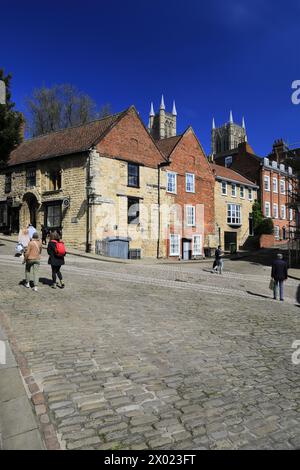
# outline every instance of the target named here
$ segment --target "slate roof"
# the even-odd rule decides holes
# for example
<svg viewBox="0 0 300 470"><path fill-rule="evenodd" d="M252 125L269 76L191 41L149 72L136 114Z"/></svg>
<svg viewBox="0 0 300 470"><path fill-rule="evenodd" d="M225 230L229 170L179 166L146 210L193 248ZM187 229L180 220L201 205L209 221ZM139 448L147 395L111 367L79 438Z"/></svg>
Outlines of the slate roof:
<svg viewBox="0 0 300 470"><path fill-rule="evenodd" d="M257 187L254 182L251 181L235 171L229 168L214 164L210 164L211 167L215 176L215 177L239 183L250 186Z"/></svg>
<svg viewBox="0 0 300 470"><path fill-rule="evenodd" d="M36 137L25 141L19 145L16 149L11 152L8 162L9 167L10 166L31 162L57 156L83 152L88 150L103 137L106 133L127 111L126 111L103 118L104 119L95 120L86 124L58 131Z"/></svg>

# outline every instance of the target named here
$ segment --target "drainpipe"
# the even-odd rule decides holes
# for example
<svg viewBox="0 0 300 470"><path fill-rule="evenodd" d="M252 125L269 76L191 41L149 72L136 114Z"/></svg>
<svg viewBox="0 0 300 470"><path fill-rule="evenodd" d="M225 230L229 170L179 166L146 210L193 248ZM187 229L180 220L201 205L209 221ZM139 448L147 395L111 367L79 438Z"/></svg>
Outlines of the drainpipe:
<svg viewBox="0 0 300 470"><path fill-rule="evenodd" d="M90 170L91 148L88 154L86 172L86 194L87 206L86 227L86 252L89 253L91 252L91 218L92 220L91 213L91 179Z"/></svg>
<svg viewBox="0 0 300 470"><path fill-rule="evenodd" d="M160 172L161 168L169 165L169 162L162 162L158 164L158 230L157 249L157 258L160 258L160 246L161 226L161 217L160 212L161 198L160 193L161 189L160 184Z"/></svg>

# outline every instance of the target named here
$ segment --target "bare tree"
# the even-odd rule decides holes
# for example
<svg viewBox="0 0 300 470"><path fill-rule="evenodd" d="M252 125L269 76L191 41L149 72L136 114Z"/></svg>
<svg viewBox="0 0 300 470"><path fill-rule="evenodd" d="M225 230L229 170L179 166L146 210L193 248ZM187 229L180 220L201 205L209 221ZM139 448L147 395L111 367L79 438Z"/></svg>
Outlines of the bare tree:
<svg viewBox="0 0 300 470"><path fill-rule="evenodd" d="M32 97L27 99L27 106L29 117L29 129L32 137L62 129L86 123L99 117L103 117L111 114L111 107L109 104L102 106L98 114L96 111L96 106L92 99L87 95L81 92L75 87L69 84L56 85L51 88L42 87L33 91Z"/></svg>

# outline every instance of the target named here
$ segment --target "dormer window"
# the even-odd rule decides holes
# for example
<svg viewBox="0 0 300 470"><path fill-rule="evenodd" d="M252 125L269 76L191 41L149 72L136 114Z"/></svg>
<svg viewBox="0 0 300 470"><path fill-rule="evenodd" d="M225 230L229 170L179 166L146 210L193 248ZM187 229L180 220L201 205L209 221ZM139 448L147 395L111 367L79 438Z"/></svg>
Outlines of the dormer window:
<svg viewBox="0 0 300 470"><path fill-rule="evenodd" d="M232 165L232 156L229 156L225 158L225 167L228 168Z"/></svg>

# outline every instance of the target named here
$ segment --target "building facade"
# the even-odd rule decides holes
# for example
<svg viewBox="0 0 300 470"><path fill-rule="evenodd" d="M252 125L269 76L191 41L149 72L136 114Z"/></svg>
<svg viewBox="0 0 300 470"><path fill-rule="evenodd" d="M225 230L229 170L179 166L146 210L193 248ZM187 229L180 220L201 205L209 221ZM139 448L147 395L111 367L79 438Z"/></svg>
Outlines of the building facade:
<svg viewBox="0 0 300 470"><path fill-rule="evenodd" d="M253 229L252 208L257 196L258 187L252 182L233 170L214 164L210 164L215 178L215 189L214 193L215 207L215 218L218 240L218 244L226 251L230 251L232 245L237 249L242 248L250 236L254 236Z"/></svg>
<svg viewBox="0 0 300 470"><path fill-rule="evenodd" d="M216 164L232 169L247 178L259 187L258 194L258 200L260 201L263 215L272 219L274 226L274 235L275 241L285 241L292 238L295 227L295 209L291 208L289 196L290 192L297 185L297 181L291 167L270 159L257 156L249 144L245 142L240 144L237 149L232 150L215 157L214 160Z"/></svg>
<svg viewBox="0 0 300 470"><path fill-rule="evenodd" d="M216 247L214 211L214 177L211 169L202 147L191 126L181 135L158 141L157 145L169 163L161 168L161 183L165 191L162 195L161 202L166 211L170 206L174 209L170 218L165 221L162 213L162 229L164 233L166 255L171 258L178 258L186 260L204 256L205 247Z"/></svg>

